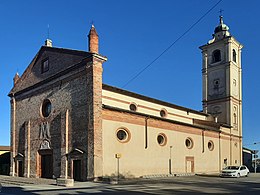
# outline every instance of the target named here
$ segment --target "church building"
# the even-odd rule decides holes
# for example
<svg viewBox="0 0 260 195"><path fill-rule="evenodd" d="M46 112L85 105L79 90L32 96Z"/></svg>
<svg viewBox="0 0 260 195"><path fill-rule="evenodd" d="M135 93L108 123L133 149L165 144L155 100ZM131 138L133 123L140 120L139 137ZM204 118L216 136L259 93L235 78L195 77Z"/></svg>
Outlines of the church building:
<svg viewBox="0 0 260 195"><path fill-rule="evenodd" d="M77 181L96 180L115 175L119 172L123 177L137 177L153 175L165 175L203 173L217 173L224 167L228 165L242 165L242 107L241 50L243 46L230 34L228 26L224 23L221 15L219 23L214 31L213 38L206 44L200 47L202 54L203 101L203 111L198 111L108 85L102 82L103 65L108 59L99 53L99 38L96 30L93 24L88 35L89 51L83 51L53 47L51 40L47 39L44 46L42 46L22 75L15 74L14 85L9 94L11 107L11 160L10 175L22 177L47 178L72 178Z"/></svg>

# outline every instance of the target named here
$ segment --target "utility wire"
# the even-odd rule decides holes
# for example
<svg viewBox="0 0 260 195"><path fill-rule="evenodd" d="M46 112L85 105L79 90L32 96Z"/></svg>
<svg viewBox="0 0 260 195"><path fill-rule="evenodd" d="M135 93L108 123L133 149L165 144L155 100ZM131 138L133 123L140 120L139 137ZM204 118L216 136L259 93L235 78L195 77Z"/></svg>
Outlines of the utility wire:
<svg viewBox="0 0 260 195"><path fill-rule="evenodd" d="M204 14L192 25L178 38L169 46L157 57L151 62L146 66L139 72L134 76L126 82L127 83L123 85L122 88L126 87L129 84L134 80L140 75L155 62L165 53L174 45L183 37L198 24L201 20L215 8L222 0L220 0L215 4Z"/></svg>

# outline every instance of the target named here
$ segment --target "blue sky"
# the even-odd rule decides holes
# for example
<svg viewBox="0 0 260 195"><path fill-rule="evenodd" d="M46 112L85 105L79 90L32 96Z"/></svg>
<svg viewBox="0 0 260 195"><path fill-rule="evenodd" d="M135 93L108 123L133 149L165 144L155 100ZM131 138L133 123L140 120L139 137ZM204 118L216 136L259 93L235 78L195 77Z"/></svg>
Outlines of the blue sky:
<svg viewBox="0 0 260 195"><path fill-rule="evenodd" d="M1 111L0 132L0 145L9 145L10 139L10 108L8 94L13 84L13 77L17 71L21 75L44 42L47 37L47 26L50 26L50 37L55 47L70 48L80 50L87 50L87 35L93 20L100 38L100 53L108 57L108 61L104 64L103 83L122 88L128 80L151 62L215 4L220 0L126 0L122 1L110 0L98 0L94 1L86 0L58 0L54 1L48 0L43 1L37 0L18 1L12 0L0 0L0 24L1 28L0 35L1 52L0 65L0 107ZM202 62L201 53L198 47L207 43L219 21L219 10L223 9L224 22L230 27L231 34L244 45L242 53L243 85L243 126L244 146L253 149L260 149L260 143L254 146L253 142L260 142L259 114L260 102L260 84L259 79L260 65L258 59L259 55L260 31L260 1L256 0L247 1L241 0L223 0L188 33L150 67L136 79L128 85L124 89L197 110L202 110L202 85L201 66Z"/></svg>

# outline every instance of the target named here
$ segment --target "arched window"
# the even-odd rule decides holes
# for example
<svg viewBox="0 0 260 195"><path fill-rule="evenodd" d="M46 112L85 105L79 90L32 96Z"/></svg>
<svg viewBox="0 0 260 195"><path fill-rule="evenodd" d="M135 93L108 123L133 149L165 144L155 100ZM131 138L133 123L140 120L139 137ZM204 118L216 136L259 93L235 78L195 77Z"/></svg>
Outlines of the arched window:
<svg viewBox="0 0 260 195"><path fill-rule="evenodd" d="M212 63L213 63L221 61L221 54L220 50L216 49L218 50L213 51L212 56Z"/></svg>
<svg viewBox="0 0 260 195"><path fill-rule="evenodd" d="M233 51L233 61L236 62L236 52L234 48Z"/></svg>

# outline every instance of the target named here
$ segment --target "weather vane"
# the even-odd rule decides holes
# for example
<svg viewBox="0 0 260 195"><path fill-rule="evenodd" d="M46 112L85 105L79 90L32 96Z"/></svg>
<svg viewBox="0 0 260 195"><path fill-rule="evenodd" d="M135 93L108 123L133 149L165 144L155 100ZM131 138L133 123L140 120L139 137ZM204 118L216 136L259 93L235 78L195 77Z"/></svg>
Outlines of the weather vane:
<svg viewBox="0 0 260 195"><path fill-rule="evenodd" d="M94 21L92 19L91 24L91 26L94 26Z"/></svg>
<svg viewBox="0 0 260 195"><path fill-rule="evenodd" d="M48 23L47 28L47 39L49 39L49 29L50 27Z"/></svg>

